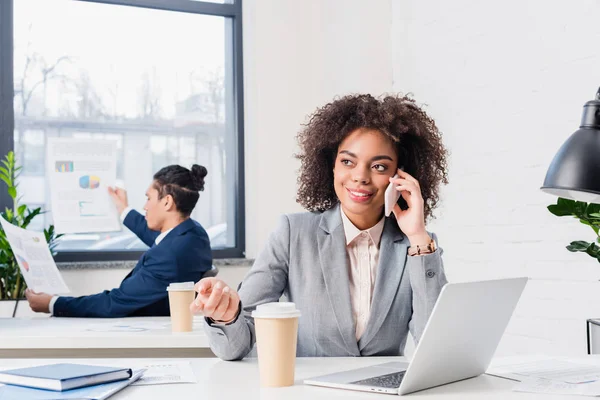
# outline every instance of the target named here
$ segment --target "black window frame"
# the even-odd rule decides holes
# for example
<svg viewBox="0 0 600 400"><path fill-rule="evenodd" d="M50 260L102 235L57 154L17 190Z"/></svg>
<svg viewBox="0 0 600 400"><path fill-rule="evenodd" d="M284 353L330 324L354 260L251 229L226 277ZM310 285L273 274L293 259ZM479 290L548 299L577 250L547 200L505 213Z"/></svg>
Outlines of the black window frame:
<svg viewBox="0 0 600 400"><path fill-rule="evenodd" d="M234 174L234 192L230 194L235 210L235 247L212 250L213 258L245 258L245 196L244 173L244 129L243 76L242 25L242 0L232 0L234 3L214 3L191 0L72 0L153 9L224 17L231 19L231 35L229 43L232 47L230 52L226 52L226 65L231 65L233 69L232 81L233 107L234 119L232 123L237 148L231 150L235 151L237 164ZM13 20L13 0L0 0L0 158L14 148L14 105ZM138 260L143 251L78 251L76 252L61 252L54 257L57 262L88 262ZM0 188L0 209L13 206L6 190Z"/></svg>

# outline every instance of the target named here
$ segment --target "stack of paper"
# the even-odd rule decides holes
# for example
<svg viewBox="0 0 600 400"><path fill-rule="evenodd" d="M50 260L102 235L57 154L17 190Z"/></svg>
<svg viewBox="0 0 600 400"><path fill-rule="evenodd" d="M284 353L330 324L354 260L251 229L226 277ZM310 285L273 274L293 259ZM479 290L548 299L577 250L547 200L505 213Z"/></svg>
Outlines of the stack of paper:
<svg viewBox="0 0 600 400"><path fill-rule="evenodd" d="M586 364L554 359L542 359L531 362L510 364L490 369L488 374L520 381L512 390L522 392L573 395L600 396L600 366Z"/></svg>

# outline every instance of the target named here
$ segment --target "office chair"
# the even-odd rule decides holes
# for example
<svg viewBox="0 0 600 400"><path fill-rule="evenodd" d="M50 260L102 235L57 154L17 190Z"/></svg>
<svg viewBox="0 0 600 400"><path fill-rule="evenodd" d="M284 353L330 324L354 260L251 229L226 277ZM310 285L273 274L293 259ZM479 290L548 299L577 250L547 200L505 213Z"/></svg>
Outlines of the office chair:
<svg viewBox="0 0 600 400"><path fill-rule="evenodd" d="M213 264L211 269L206 271L202 276L202 278L214 277L218 275L219 269L215 266Z"/></svg>

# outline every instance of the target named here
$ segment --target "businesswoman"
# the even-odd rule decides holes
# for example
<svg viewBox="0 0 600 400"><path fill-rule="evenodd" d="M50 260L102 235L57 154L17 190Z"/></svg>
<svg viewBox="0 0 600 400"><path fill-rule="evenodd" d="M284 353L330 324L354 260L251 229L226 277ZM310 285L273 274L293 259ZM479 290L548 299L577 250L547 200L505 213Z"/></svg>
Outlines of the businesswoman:
<svg viewBox="0 0 600 400"><path fill-rule="evenodd" d="M434 121L409 98L390 96L378 99L366 94L342 97L317 110L299 136L301 166L298 179L299 185L297 201L311 212L284 215L237 292L217 278L202 279L196 286L198 296L190 309L204 312L211 348L216 355L225 360L241 359L251 351L255 341L255 331L251 312L259 304L278 301L283 294L300 309L297 356L381 356L402 355L409 330L418 341L443 285L447 283L435 235L426 232L425 224L438 202L439 183L447 183L446 152ZM388 219L384 215L384 193L390 182L401 196Z"/></svg>
<svg viewBox="0 0 600 400"><path fill-rule="evenodd" d="M168 316L170 312L166 287L173 282L198 281L212 266L211 248L207 233L200 224L189 218L199 198L199 191L204 191L204 179L207 174L206 167L194 164L190 170L178 165L171 165L161 169L154 175L153 180L146 192L145 217L128 206L127 194L124 190L108 188L110 194L125 226L138 236L150 249L144 253L133 270L127 275L118 288L87 296L76 297L52 296L27 290L26 296L33 311L50 313L58 317L118 317L141 316Z"/></svg>

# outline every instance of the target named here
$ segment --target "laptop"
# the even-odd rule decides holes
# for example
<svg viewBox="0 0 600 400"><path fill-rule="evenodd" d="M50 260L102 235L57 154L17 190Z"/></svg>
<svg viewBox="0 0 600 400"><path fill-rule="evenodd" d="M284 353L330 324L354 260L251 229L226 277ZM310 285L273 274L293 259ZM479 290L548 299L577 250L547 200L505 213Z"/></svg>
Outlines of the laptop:
<svg viewBox="0 0 600 400"><path fill-rule="evenodd" d="M363 368L320 376L304 380L304 384L362 391L402 395L445 384L478 376L486 371L525 286L528 277L446 284L442 289L410 363L390 362Z"/></svg>

